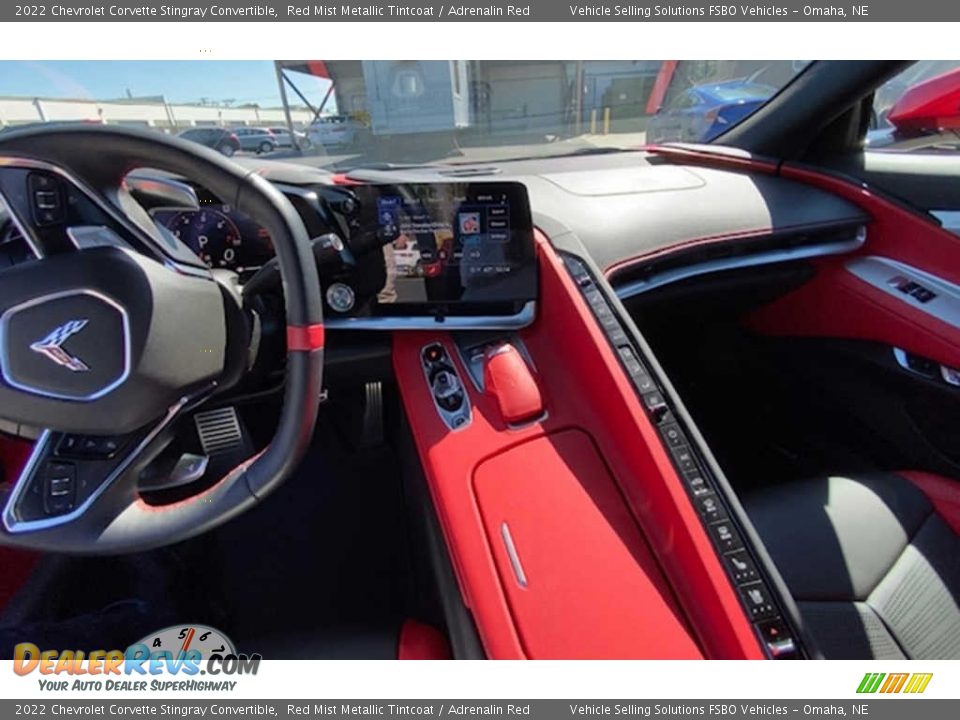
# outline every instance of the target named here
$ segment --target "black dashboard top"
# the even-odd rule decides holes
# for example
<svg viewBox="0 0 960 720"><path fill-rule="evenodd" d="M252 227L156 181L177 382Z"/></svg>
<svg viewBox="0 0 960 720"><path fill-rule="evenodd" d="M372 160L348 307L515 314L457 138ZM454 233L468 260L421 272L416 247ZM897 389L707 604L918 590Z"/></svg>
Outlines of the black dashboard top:
<svg viewBox="0 0 960 720"><path fill-rule="evenodd" d="M610 154L535 159L501 163L497 166L456 166L380 171L354 171L349 177L374 182L437 182L454 180L468 173L472 180L516 180L528 188L535 224L544 231L558 248L587 256L602 270L628 259L707 237L734 237L747 234L790 232L862 223L868 219L861 208L817 188L772 175L709 168L673 165L641 150Z"/></svg>

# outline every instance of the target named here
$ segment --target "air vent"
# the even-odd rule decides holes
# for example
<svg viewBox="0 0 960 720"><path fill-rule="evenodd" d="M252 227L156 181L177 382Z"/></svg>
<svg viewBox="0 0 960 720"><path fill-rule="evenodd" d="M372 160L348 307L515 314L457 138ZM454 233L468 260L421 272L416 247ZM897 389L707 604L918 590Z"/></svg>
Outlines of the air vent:
<svg viewBox="0 0 960 720"><path fill-rule="evenodd" d="M863 225L855 224L834 228L823 228L806 231L781 232L735 240L702 244L661 255L648 261L642 259L624 266L611 278L618 296L623 299L672 283L692 277L718 272L810 259L816 257L851 253L864 245L867 231Z"/></svg>

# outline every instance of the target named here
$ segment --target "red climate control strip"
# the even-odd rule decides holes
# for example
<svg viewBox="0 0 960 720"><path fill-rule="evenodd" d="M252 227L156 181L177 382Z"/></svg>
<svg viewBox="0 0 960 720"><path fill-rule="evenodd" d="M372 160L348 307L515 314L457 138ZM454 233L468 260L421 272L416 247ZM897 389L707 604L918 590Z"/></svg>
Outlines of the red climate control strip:
<svg viewBox="0 0 960 720"><path fill-rule="evenodd" d="M671 658L761 658L765 655L668 455L617 358L558 255L541 233L537 235L542 291L537 321L518 335L532 360L546 413L523 427L508 427L496 399L463 382L472 413L470 422L453 431L438 413L421 365L421 353L428 344L441 344L462 378L469 377L447 332L397 333L392 354L401 393L465 601L473 614L488 656L496 658L593 657Z"/></svg>

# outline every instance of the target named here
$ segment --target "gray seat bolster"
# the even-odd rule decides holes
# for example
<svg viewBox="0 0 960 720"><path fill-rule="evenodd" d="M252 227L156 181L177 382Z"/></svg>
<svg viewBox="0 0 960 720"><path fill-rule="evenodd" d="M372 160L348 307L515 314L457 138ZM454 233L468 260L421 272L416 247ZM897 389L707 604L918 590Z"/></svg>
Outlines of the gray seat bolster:
<svg viewBox="0 0 960 720"><path fill-rule="evenodd" d="M960 658L960 540L935 512L927 497L907 480L895 474L876 474L855 478L831 477L773 487L744 500L744 506L798 605L805 622L825 657L857 659L882 658Z"/></svg>

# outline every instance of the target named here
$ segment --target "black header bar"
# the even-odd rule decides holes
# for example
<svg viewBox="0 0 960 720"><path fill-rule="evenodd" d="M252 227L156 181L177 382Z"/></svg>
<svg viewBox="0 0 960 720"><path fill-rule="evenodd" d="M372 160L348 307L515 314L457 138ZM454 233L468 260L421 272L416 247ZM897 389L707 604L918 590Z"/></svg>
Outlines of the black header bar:
<svg viewBox="0 0 960 720"><path fill-rule="evenodd" d="M866 2L825 2L821 0L787 0L780 2L739 2L731 4L693 0L614 2L575 0L544 0L432 2L428 0L357 1L302 0L293 2L230 0L64 0L57 2L0 4L0 22L13 22L344 22L667 22L940 22L960 20L960 4L934 0L870 0Z"/></svg>

